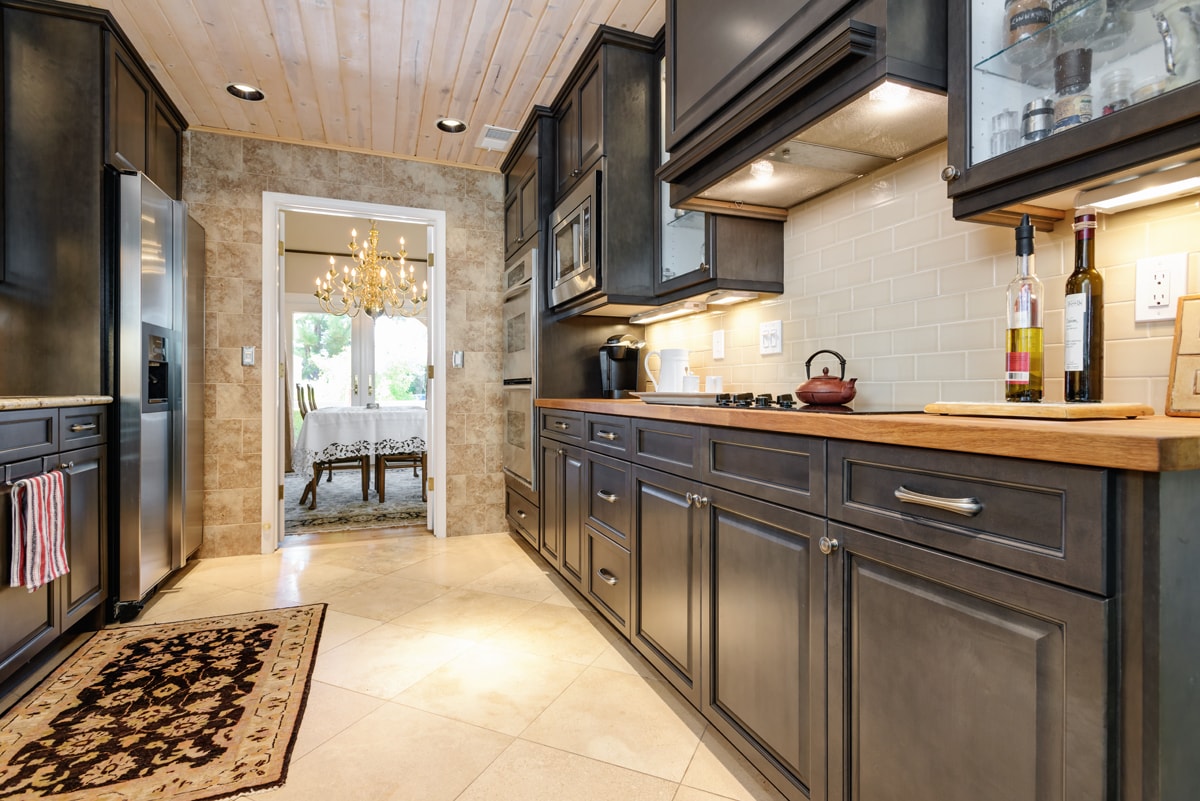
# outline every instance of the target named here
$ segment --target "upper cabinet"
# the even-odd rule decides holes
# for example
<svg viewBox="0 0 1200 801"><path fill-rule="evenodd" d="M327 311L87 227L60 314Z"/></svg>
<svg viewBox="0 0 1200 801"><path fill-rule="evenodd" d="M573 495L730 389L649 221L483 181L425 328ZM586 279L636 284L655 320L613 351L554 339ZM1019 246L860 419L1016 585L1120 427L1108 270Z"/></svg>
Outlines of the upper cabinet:
<svg viewBox="0 0 1200 801"><path fill-rule="evenodd" d="M955 218L1008 224L1027 211L1047 229L1074 207L1075 191L1124 177L1196 147L1200 137L1200 31L1187 0L1077 0L1070 2L1039 0L975 0L969 3L950 3L949 163L944 172Z"/></svg>
<svg viewBox="0 0 1200 801"><path fill-rule="evenodd" d="M667 87L666 146L671 156L657 174L670 184L671 206L772 219L785 219L787 209L946 138L946 0L811 0L759 0L749 15L743 5L720 0L668 0L666 34Z"/></svg>
<svg viewBox="0 0 1200 801"><path fill-rule="evenodd" d="M549 124L550 108L535 106L531 115L519 133L508 155L501 165L505 189L504 211L505 229L505 255L510 257L538 235L547 212L545 202L549 196L544 179L549 168L541 165L540 154L546 147L544 140Z"/></svg>
<svg viewBox="0 0 1200 801"><path fill-rule="evenodd" d="M129 50L110 31L105 34L107 69L107 106L105 140L105 161L118 169L143 171L156 185L174 199L181 198L181 139L184 121L163 94L156 89L147 72Z"/></svg>
<svg viewBox="0 0 1200 801"><path fill-rule="evenodd" d="M556 198L560 200L575 183L600 157L604 150L604 105L603 100L604 74L601 68L601 57L599 53L588 62L577 82L562 99L557 117L557 134L556 138L557 164Z"/></svg>

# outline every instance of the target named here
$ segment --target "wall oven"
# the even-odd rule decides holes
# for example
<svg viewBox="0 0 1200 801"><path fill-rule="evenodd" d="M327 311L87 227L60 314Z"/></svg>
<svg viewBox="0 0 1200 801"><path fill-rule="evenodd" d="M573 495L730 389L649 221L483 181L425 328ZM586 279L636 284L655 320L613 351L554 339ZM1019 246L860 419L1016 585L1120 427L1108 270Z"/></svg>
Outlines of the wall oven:
<svg viewBox="0 0 1200 801"><path fill-rule="evenodd" d="M535 412L534 353L536 338L534 333L537 323L537 248L532 244L507 263L505 273L505 296L503 308L504 347L502 363L502 374L504 397L504 436L501 455L504 471L535 490L534 463Z"/></svg>
<svg viewBox="0 0 1200 801"><path fill-rule="evenodd" d="M558 307L579 300L601 289L599 241L600 211L602 204L602 160L599 166L581 180L578 185L559 205L551 215L552 247L550 271L550 290L551 306Z"/></svg>

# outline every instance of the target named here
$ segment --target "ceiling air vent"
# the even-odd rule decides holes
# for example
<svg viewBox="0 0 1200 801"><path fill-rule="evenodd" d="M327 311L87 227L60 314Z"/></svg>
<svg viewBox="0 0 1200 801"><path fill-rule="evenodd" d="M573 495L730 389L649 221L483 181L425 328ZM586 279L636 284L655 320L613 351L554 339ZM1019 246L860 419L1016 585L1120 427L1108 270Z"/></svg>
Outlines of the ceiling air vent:
<svg viewBox="0 0 1200 801"><path fill-rule="evenodd" d="M503 151L507 150L513 138L517 134L516 130L508 129L485 124L482 136L477 145L477 147L493 151Z"/></svg>

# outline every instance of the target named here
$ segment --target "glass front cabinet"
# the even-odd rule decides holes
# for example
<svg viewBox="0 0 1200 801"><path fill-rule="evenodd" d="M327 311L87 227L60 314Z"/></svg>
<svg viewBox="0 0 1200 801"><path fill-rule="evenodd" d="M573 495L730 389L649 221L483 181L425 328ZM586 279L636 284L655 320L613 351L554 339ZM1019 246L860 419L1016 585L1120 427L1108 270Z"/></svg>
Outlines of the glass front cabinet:
<svg viewBox="0 0 1200 801"><path fill-rule="evenodd" d="M1074 191L1143 170L1153 161L1155 167L1200 157L1188 151L1200 146L1200 7L1187 0L973 0L950 3L948 165L943 172L957 218L1010 224L1021 211L1032 211L1044 228L1073 206Z"/></svg>

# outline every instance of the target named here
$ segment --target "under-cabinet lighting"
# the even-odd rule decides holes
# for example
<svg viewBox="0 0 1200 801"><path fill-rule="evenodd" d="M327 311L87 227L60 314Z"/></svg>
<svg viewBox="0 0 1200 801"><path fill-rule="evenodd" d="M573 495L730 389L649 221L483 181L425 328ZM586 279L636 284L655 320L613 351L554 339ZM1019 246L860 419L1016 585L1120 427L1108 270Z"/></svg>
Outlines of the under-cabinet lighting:
<svg viewBox="0 0 1200 801"><path fill-rule="evenodd" d="M717 305L731 305L743 302L757 299L760 295L756 292L732 290L720 290L710 294L705 300L705 303L710 306Z"/></svg>
<svg viewBox="0 0 1200 801"><path fill-rule="evenodd" d="M632 315L630 319L630 324L647 324L692 314L706 310L706 303L688 300L675 302Z"/></svg>
<svg viewBox="0 0 1200 801"><path fill-rule="evenodd" d="M1200 160L1171 166L1126 180L1079 192L1076 198L1076 207L1092 206L1100 211L1111 213L1159 202L1200 192Z"/></svg>
<svg viewBox="0 0 1200 801"><path fill-rule="evenodd" d="M871 100L888 105L896 105L906 101L911 91L911 87L895 82L886 80L870 91L869 96Z"/></svg>

